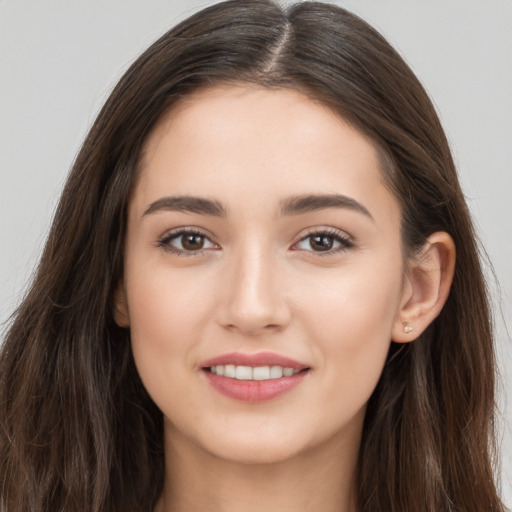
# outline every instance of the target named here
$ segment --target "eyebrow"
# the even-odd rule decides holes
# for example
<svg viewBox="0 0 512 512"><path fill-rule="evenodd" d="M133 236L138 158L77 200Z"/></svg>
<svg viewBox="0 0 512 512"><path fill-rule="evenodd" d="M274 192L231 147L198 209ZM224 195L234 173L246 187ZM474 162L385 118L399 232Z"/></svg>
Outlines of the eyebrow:
<svg viewBox="0 0 512 512"><path fill-rule="evenodd" d="M286 216L297 215L329 208L340 208L352 210L363 214L373 221L375 220L366 207L354 199L345 195L335 194L324 194L322 195L305 195L295 196L281 202L281 215ZM173 211L199 214L217 217L227 217L227 210L219 201L210 199L192 196L167 196L159 199L151 203L142 215L144 216L161 211Z"/></svg>
<svg viewBox="0 0 512 512"><path fill-rule="evenodd" d="M340 208L352 210L363 214L374 222L374 218L365 206L352 198L341 194L325 194L321 195L306 195L296 196L286 200L281 205L281 211L282 215L297 215L309 212L330 208Z"/></svg>
<svg viewBox="0 0 512 512"><path fill-rule="evenodd" d="M161 198L151 203L142 216L145 216L158 211L173 211L206 215L218 217L226 217L226 210L221 203L215 200L191 196L170 196Z"/></svg>

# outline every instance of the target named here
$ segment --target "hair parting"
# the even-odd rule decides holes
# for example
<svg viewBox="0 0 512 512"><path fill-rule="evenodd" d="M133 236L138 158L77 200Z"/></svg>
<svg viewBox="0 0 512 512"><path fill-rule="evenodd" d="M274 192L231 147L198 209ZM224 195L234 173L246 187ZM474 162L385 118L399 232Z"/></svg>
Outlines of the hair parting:
<svg viewBox="0 0 512 512"><path fill-rule="evenodd" d="M0 509L6 512L152 511L160 494L164 476L162 415L141 384L131 352L129 331L114 324L112 298L122 276L127 205L143 161L145 140L161 118L177 103L200 89L218 84L239 83L296 90L332 109L372 140L382 156L382 177L401 205L403 246L408 256L418 251L433 232L447 231L457 247L457 262L450 296L442 312L418 340L403 346L392 343L383 373L367 407L358 468L359 512L398 511L452 512L473 510L504 511L494 484L494 355L491 317L475 234L444 132L431 101L409 67L382 36L361 19L336 5L304 1L284 8L268 0L233 0L210 6L177 25L148 48L125 73L100 112L75 161L66 184L33 283L13 317L0 353Z"/></svg>

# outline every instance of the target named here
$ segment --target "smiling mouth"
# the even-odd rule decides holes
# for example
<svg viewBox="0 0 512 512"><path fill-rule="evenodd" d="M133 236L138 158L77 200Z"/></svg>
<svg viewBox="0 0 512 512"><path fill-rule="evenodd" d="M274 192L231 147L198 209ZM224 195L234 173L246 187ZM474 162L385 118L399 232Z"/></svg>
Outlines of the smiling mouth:
<svg viewBox="0 0 512 512"><path fill-rule="evenodd" d="M283 355L268 350L256 353L232 352L218 356L203 362L200 368L206 380L215 391L228 398L247 403L255 404L278 398L286 394L304 381L312 368L308 365Z"/></svg>
<svg viewBox="0 0 512 512"><path fill-rule="evenodd" d="M254 367L241 365L227 364L225 365L217 365L205 368L205 370L213 374L239 380L250 381L263 381L280 379L284 377L291 377L301 372L307 371L310 368L305 368L299 369L275 365L273 366L258 366Z"/></svg>
<svg viewBox="0 0 512 512"><path fill-rule="evenodd" d="M295 369L287 367L275 366L261 366L255 367L227 364L229 365L218 365L202 368L204 375L214 390L231 399L251 404L255 404L275 399L286 394L299 385L309 373L310 368ZM219 370L225 374L215 373Z"/></svg>
<svg viewBox="0 0 512 512"><path fill-rule="evenodd" d="M247 403L255 404L275 399L289 392L301 383L308 374L311 368L307 367L297 368L276 365L260 366L253 366L226 364L208 366L202 368L204 375L214 390L228 398Z"/></svg>

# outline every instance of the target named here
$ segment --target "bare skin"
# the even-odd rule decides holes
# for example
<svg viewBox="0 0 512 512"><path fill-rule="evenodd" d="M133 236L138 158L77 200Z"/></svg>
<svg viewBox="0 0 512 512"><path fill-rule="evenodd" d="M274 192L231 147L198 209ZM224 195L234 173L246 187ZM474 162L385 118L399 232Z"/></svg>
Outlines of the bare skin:
<svg viewBox="0 0 512 512"><path fill-rule="evenodd" d="M207 457L185 438L175 445L167 446L167 459L172 460L171 471L167 472L165 490L161 500L155 512L186 511L229 511L258 512L264 510L287 512L294 512L298 510L334 512L344 511L349 512L356 510L355 502L353 470L357 459L358 443L348 447L341 444L336 450L340 457L332 457L333 443L326 443L323 449L318 449L311 453L302 454L283 462L267 464L242 464L215 457Z"/></svg>
<svg viewBox="0 0 512 512"><path fill-rule="evenodd" d="M135 361L144 385L163 414L166 469L164 490L155 512L287 512L356 512L356 466L366 406L382 371L391 340L402 343L413 341L439 313L447 297L456 253L447 233L434 233L420 256L404 265L399 204L383 182L376 151L371 141L327 108L294 91L242 86L206 89L179 103L157 126L147 141L141 172L129 208L124 277L117 291L116 322L130 328ZM212 384L212 369L204 362L234 353L252 356L268 352L295 360L301 369L299 384L275 397L256 401L219 392Z"/></svg>

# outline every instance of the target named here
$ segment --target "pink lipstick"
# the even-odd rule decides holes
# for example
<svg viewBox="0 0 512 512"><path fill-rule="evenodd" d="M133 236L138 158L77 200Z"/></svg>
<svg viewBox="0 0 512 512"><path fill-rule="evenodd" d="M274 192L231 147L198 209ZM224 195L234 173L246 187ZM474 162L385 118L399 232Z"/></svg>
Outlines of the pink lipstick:
<svg viewBox="0 0 512 512"><path fill-rule="evenodd" d="M203 373L212 387L218 392L230 398L251 403L257 403L277 398L300 384L310 369L308 365L302 363L284 356L270 352L262 352L254 354L247 354L239 352L233 352L207 360L200 366Z"/></svg>

